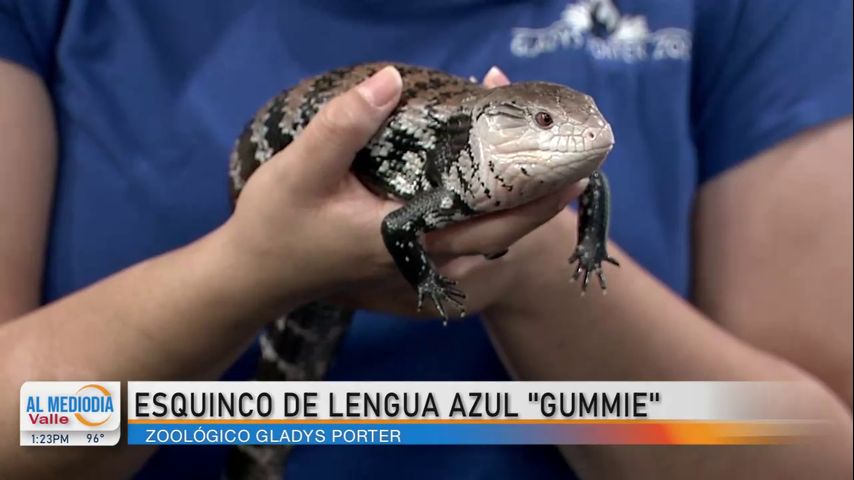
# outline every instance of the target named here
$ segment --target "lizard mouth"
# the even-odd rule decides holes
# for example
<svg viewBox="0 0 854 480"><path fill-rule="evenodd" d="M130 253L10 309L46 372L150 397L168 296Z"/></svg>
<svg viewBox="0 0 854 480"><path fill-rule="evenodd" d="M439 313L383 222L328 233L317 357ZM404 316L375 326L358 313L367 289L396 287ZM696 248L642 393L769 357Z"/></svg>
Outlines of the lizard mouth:
<svg viewBox="0 0 854 480"><path fill-rule="evenodd" d="M587 149L586 152L593 153L598 153L610 151L613 147L613 145L610 145L606 146L598 147Z"/></svg>

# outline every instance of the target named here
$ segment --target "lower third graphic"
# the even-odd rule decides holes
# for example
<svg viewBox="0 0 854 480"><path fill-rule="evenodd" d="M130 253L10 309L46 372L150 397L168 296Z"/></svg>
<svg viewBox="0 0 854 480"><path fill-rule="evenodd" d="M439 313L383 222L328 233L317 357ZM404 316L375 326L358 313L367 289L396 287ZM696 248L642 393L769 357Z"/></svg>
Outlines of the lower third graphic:
<svg viewBox="0 0 854 480"><path fill-rule="evenodd" d="M20 446L112 446L119 442L121 435L121 395L120 382L62 381L50 382L32 381L23 384L20 391Z"/></svg>

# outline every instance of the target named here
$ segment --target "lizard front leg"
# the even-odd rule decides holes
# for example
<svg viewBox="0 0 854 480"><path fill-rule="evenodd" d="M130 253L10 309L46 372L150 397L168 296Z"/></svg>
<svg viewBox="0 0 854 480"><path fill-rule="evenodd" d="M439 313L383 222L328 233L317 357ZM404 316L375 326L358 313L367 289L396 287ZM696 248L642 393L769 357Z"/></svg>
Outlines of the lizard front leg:
<svg viewBox="0 0 854 480"><path fill-rule="evenodd" d="M610 212L610 191L607 179L603 173L597 170L589 178L589 183L579 199L578 243L576 248L569 260L570 263L578 262L576 270L573 275L573 280L578 280L583 274L582 293L588 288L591 271L596 274L603 292L607 290L607 284L602 268L603 261L619 266L618 262L607 253L607 246L608 228Z"/></svg>
<svg viewBox="0 0 854 480"><path fill-rule="evenodd" d="M455 287L456 283L440 274L420 243L419 236L423 233L439 228L454 220L465 218L467 208L456 194L444 188L437 188L423 193L413 198L404 206L390 213L383 219L382 234L385 245L405 279L417 290L419 312L425 297L429 297L442 317L447 321L448 317L444 305L445 301L452 304L459 310L461 316L465 315L464 303L465 295Z"/></svg>

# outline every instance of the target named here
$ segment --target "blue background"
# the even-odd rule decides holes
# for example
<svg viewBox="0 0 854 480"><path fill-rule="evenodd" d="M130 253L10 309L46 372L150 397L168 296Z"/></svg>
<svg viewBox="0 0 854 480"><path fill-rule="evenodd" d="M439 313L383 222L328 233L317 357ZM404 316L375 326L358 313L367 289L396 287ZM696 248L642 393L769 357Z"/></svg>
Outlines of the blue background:
<svg viewBox="0 0 854 480"><path fill-rule="evenodd" d="M612 237L652 273L684 297L690 293L690 235L692 200L702 182L801 130L851 113L851 1L777 0L627 0L618 2L623 14L644 15L651 31L677 27L691 33L693 44L690 59L633 61L594 58L587 50L562 47L535 57L514 57L509 50L514 27L547 27L560 18L567 0L541 2L461 0L399 2L378 0L258 1L155 0L125 1L0 0L0 55L40 73L53 95L60 140L59 170L44 285L44 302L54 300L134 263L185 244L212 230L229 215L226 157L244 121L269 97L303 77L334 67L369 60L394 60L437 67L461 75L481 75L493 64L501 65L513 80L535 79L562 82L593 95L615 131L617 145L605 166L614 190ZM330 376L334 379L379 380L499 380L507 378L478 320L441 327L440 322L417 322L363 312L359 315ZM566 463L552 447L457 446L453 447L297 447L290 463L290 478L489 478L552 477L568 475ZM215 447L162 448L138 478L217 478L225 452ZM255 361L251 351L226 378L247 378Z"/></svg>

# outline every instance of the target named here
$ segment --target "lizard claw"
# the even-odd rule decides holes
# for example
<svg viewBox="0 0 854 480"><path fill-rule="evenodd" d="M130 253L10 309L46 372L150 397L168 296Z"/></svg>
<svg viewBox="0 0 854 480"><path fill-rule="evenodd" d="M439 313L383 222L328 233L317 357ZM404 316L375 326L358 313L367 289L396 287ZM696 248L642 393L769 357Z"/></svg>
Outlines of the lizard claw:
<svg viewBox="0 0 854 480"><path fill-rule="evenodd" d="M619 262L608 254L604 248L592 248L583 241L576 249L569 259L569 264L577 263L577 267L572 276L572 282L582 279L582 295L585 294L590 283L591 273L595 273L603 293L607 293L607 282L602 267L603 261L619 266Z"/></svg>
<svg viewBox="0 0 854 480"><path fill-rule="evenodd" d="M432 273L429 277L421 282L417 287L418 293L418 303L417 308L420 313L425 297L429 297L447 325L448 315L444 307L445 302L452 304L458 311L461 317L465 317L465 308L463 301L466 297L464 293L455 287L457 283L437 273Z"/></svg>

